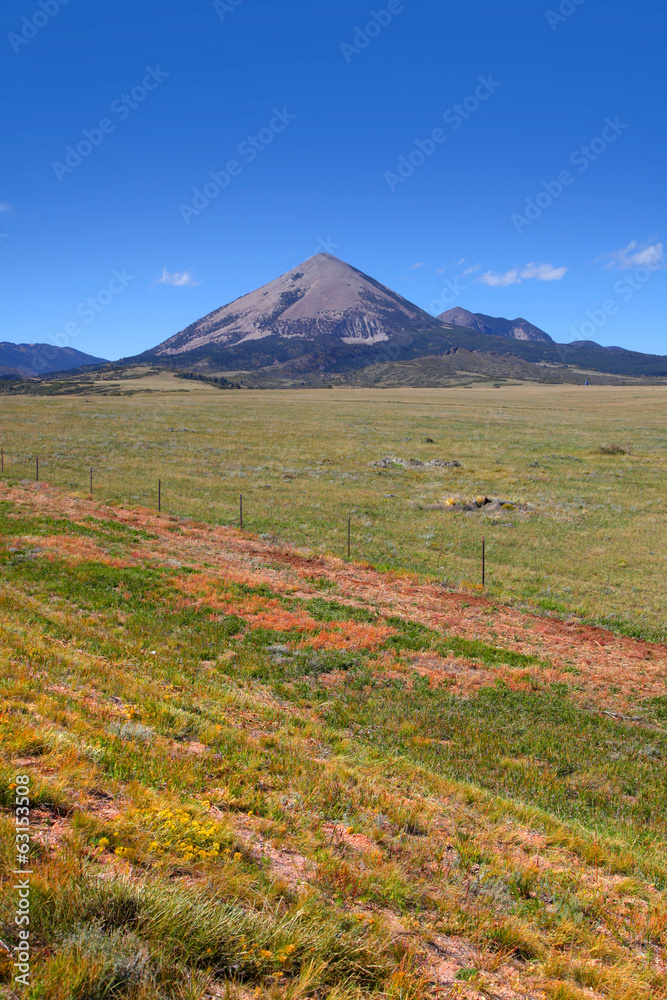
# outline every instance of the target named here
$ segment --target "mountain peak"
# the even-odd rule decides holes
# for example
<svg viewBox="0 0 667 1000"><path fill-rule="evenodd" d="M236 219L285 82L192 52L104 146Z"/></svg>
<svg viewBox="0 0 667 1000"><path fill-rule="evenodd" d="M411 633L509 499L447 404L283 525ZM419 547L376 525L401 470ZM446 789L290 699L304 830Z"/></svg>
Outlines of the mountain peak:
<svg viewBox="0 0 667 1000"><path fill-rule="evenodd" d="M441 358L463 349L450 373L458 379L461 370L478 372L485 378L495 378L500 371L512 371L512 377L542 380L545 374L539 363L582 366L616 374L664 376L667 358L657 358L589 345L558 345L542 330L520 317L511 321L455 307L436 318L355 267L329 253L321 251L269 283L213 311L153 349L124 361L128 363L166 364L174 368L202 372L264 372L268 378L299 380L309 372L317 379L321 373L366 372L367 384L375 385L387 378L395 363L421 359L417 374L401 369L400 378L409 380L406 384L429 384L429 366L441 367ZM508 370L505 358L513 359Z"/></svg>
<svg viewBox="0 0 667 1000"><path fill-rule="evenodd" d="M504 337L517 340L547 343L553 343L552 338L542 330L520 317L511 321L501 317L492 317L479 313L473 313L460 307L455 307L442 314L438 318L440 322L451 325L465 327L488 335Z"/></svg>
<svg viewBox="0 0 667 1000"><path fill-rule="evenodd" d="M442 325L427 313L359 270L328 253L319 253L257 290L241 297L207 315L150 352L151 358L164 358L210 347L230 349L251 341L260 341L267 338L314 340L320 336L332 337L347 345L370 345L388 340L406 330L439 329Z"/></svg>

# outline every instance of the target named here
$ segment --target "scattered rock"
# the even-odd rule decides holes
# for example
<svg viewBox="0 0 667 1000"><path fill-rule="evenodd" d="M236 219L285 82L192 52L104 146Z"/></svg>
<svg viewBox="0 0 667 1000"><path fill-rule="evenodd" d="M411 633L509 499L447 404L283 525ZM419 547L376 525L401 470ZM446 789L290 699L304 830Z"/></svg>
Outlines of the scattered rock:
<svg viewBox="0 0 667 1000"><path fill-rule="evenodd" d="M457 468L461 468L461 463L456 460L449 460L437 459L431 460L425 463L417 459L412 458L408 460L387 456L377 462L371 463L371 467L384 469L398 466L398 467L421 468L429 467L434 468L447 468L445 467Z"/></svg>
<svg viewBox="0 0 667 1000"><path fill-rule="evenodd" d="M537 509L531 504L505 500L483 496L479 496L469 501L461 501L451 498L440 504L429 505L426 509L435 510L439 509L457 512L476 512L482 510L486 513L499 513L515 511L529 512Z"/></svg>

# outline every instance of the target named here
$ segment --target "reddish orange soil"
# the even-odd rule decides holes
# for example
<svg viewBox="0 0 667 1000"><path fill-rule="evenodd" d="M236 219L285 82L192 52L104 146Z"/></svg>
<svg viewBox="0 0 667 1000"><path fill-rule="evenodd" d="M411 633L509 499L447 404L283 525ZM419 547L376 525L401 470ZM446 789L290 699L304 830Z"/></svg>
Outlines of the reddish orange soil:
<svg viewBox="0 0 667 1000"><path fill-rule="evenodd" d="M422 655L405 659L398 669L413 668L436 684L445 682L462 694L500 676L513 687L529 687L536 682L566 682L581 702L631 718L633 703L664 694L667 677L667 648L573 621L535 614L467 593L448 591L433 583L421 583L411 576L379 572L368 566L281 545L231 529L156 514L150 510L104 507L91 500L74 497L47 486L10 488L0 483L0 496L29 511L89 524L91 516L147 531L155 537L131 548L125 560L115 559L104 547L73 536L50 535L44 552L72 562L93 558L121 566L137 562L174 567L174 585L184 593L184 599L230 611L229 583L267 584L275 593L307 598L328 596L351 605L371 607L382 616L399 615L455 637L478 641L537 658L543 665L524 669L479 669L474 661L454 657L444 660ZM326 630L304 639L304 646L375 649L392 631L389 625L347 623L328 623ZM316 625L303 612L296 616L272 600L253 597L233 604L234 613L245 617L250 627L311 628ZM200 575L179 576L178 569L184 566L200 569ZM322 589L322 581L327 581L331 589Z"/></svg>

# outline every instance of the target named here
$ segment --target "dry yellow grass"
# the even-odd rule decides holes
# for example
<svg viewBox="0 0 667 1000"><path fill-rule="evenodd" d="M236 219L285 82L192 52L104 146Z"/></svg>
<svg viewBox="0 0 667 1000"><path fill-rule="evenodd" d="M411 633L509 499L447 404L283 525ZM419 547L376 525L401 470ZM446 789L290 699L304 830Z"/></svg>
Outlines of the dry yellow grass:
<svg viewBox="0 0 667 1000"><path fill-rule="evenodd" d="M0 716L1 902L7 914L15 906L12 846L16 774L30 775L33 848L31 853L32 981L28 1000L215 1000L424 1000L495 997L505 1000L665 1000L667 801L660 768L667 751L664 727L667 648L531 615L414 579L296 550L252 535L141 509L113 508L54 489L16 486L0 490ZM0 935L11 946L16 934L8 922ZM0 970L9 990L9 967Z"/></svg>
<svg viewBox="0 0 667 1000"><path fill-rule="evenodd" d="M40 456L42 478L55 485L87 493L89 467L94 466L95 494L110 503L157 505L157 481L163 479L163 510L229 524L237 517L239 493L243 494L247 527L323 551L345 553L348 513L352 513L354 555L378 565L432 575L456 587L480 583L481 536L486 534L490 592L499 599L527 601L546 609L617 622L630 633L664 638L667 595L665 532L667 389L660 387L568 387L527 384L504 389L388 390L220 391L162 373L119 385L140 394L124 397L2 397L0 401L6 477L34 479L34 456ZM450 497L468 500L483 494L533 504L533 513L452 514L427 508ZM373 467L384 456L427 463L434 459L460 461L461 468L407 466ZM599 448L614 444L627 453L603 454Z"/></svg>

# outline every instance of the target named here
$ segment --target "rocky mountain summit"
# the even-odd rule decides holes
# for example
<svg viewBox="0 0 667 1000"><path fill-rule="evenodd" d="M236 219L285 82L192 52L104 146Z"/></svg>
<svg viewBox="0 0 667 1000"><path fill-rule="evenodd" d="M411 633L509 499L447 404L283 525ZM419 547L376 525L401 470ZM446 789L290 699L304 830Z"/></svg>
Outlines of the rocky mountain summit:
<svg viewBox="0 0 667 1000"><path fill-rule="evenodd" d="M595 344L558 344L544 331L522 318L510 320L456 308L435 317L368 275L326 252L312 257L271 282L216 309L153 348L121 363L165 366L198 376L234 372L261 374L267 385L278 380L304 385L309 378L333 373L359 379L372 386L387 378L387 367L419 360L423 372L397 372L395 377L412 379L411 384L432 384L431 372L442 366L442 359L463 351L459 364L451 363L451 378L459 379L472 370L489 379L508 377L541 381L562 378L582 380L591 369L617 375L663 377L667 374L667 358L656 358L626 350L608 349Z"/></svg>
<svg viewBox="0 0 667 1000"><path fill-rule="evenodd" d="M331 255L322 252L268 284L212 312L149 352L153 358L169 358L206 347L234 347L274 336L284 339L314 340L321 336L334 337L342 344L365 347L384 342L407 329L418 330L442 327L438 320L362 272Z"/></svg>
<svg viewBox="0 0 667 1000"><path fill-rule="evenodd" d="M492 317L479 313L473 313L458 306L440 315L438 319L445 324L468 328L492 336L501 336L517 340L547 343L553 343L552 337L521 317L514 320Z"/></svg>

